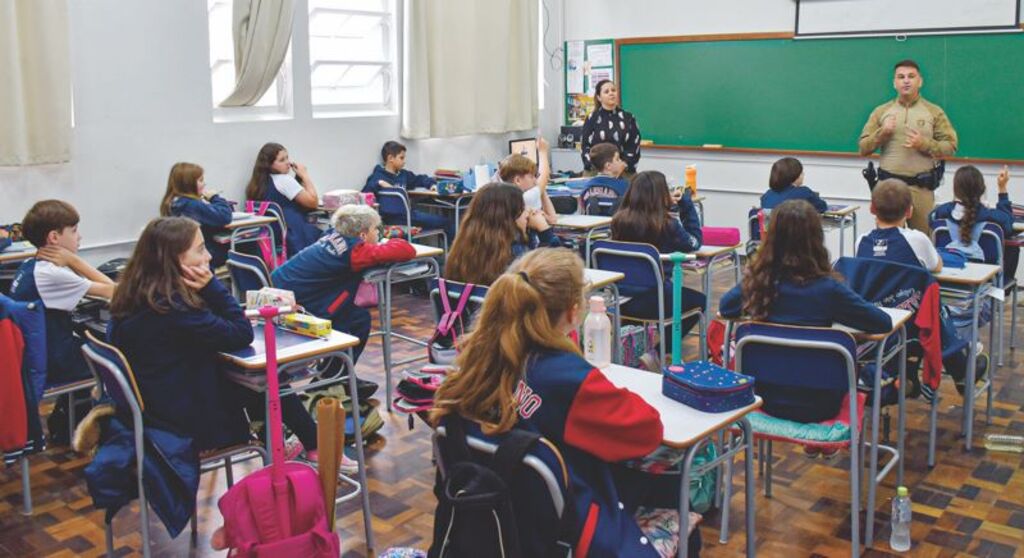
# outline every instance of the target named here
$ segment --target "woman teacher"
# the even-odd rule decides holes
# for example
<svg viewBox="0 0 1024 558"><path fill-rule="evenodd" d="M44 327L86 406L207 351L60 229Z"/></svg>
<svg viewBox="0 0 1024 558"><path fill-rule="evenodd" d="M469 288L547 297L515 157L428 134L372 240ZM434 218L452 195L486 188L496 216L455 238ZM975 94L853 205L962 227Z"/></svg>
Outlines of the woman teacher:
<svg viewBox="0 0 1024 558"><path fill-rule="evenodd" d="M586 119L582 129L581 152L585 175L595 175L597 171L590 162L590 148L601 143L613 143L619 148L622 160L627 164L626 176L632 176L636 171L636 166L640 158L640 133L633 115L620 107L618 89L615 83L606 79L598 82L595 89L596 108Z"/></svg>

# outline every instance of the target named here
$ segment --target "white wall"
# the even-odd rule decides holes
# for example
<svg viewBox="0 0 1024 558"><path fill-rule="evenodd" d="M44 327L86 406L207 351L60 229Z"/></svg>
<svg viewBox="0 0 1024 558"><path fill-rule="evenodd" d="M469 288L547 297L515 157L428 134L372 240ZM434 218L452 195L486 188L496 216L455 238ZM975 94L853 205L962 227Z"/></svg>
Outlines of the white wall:
<svg viewBox="0 0 1024 558"><path fill-rule="evenodd" d="M643 10L624 9L622 2L610 0L564 0L564 40L728 33L793 32L796 5L794 0L646 0L635 5ZM758 196L766 190L770 166L780 155L673 150L645 148L639 166L639 170L660 170L670 177L681 178L685 164L697 163L699 191L709 198L705 202L706 221L709 225L739 227L746 239L745 210L758 203ZM843 204L859 204L860 233L873 227L873 219L868 211L869 191L859 171L866 165L866 159L800 156L805 168L806 183L832 202ZM582 166L577 152L559 151L554 158L556 169L579 170ZM947 178L937 194L939 202L951 199L951 178L958 165L949 165L947 169ZM999 169L991 165L980 165L990 186L991 202L995 202L995 176ZM829 244L833 254L837 255L838 235L830 232ZM548 80L559 88L563 88L563 80L552 77ZM852 151L857 138L850 138ZM1019 176L1012 184L1024 182ZM881 80L889 80L888 76L877 76ZM924 96L929 95L925 85Z"/></svg>
<svg viewBox="0 0 1024 558"><path fill-rule="evenodd" d="M382 142L399 136L399 116L312 119L308 98L296 95L294 119L258 122L216 123L212 122L206 2L153 0L70 2L71 40L75 119L72 162L67 165L0 169L0 223L19 221L34 201L57 197L76 205L82 217L80 228L89 259L95 260L126 252L147 221L156 215L171 164L189 160L205 167L207 184L240 200L259 146L270 140L284 144L293 158L307 165L318 188L360 187L378 158ZM493 161L507 153L507 137L502 135L408 142L410 169L424 173L440 166L466 167L482 158ZM296 82L308 74L308 51L304 42L306 1L297 0L292 56ZM547 117L555 122L560 116L557 92L552 92Z"/></svg>

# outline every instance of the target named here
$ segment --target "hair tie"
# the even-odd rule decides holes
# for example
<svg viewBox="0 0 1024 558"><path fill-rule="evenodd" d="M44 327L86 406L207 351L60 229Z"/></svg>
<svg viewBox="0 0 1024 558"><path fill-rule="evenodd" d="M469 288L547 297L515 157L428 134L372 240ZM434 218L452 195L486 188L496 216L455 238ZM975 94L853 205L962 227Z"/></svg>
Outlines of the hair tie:
<svg viewBox="0 0 1024 558"><path fill-rule="evenodd" d="M531 284L528 274L524 271L519 271L518 274L528 285L532 285Z"/></svg>

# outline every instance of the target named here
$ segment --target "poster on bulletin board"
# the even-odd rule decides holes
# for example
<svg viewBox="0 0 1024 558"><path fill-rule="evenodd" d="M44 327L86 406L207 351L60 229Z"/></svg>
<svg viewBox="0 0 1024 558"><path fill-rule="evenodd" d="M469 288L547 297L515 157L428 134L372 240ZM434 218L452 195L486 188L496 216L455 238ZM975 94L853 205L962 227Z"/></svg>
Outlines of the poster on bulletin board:
<svg viewBox="0 0 1024 558"><path fill-rule="evenodd" d="M564 124L568 126L581 126L594 107L594 86L603 79L614 79L614 41L610 39L569 41L564 44L565 60L565 89L566 95L564 117Z"/></svg>

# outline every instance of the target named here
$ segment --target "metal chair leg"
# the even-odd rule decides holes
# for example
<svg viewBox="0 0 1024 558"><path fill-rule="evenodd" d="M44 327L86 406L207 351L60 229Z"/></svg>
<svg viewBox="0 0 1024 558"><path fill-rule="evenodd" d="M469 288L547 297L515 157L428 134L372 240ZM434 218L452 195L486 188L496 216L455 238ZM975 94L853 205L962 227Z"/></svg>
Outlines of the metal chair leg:
<svg viewBox="0 0 1024 558"><path fill-rule="evenodd" d="M197 548L197 518L198 510L196 506L193 511L190 521L191 532L190 535L190 543L192 548Z"/></svg>
<svg viewBox="0 0 1024 558"><path fill-rule="evenodd" d="M22 456L18 459L20 460L22 481L23 503L23 507L22 514L26 516L31 516L33 513L33 507L31 491L30 468L27 454Z"/></svg>
<svg viewBox="0 0 1024 558"><path fill-rule="evenodd" d="M114 541L113 537L112 522L105 522L105 536L107 551L107 556L110 558L114 558Z"/></svg>
<svg viewBox="0 0 1024 558"><path fill-rule="evenodd" d="M231 456L225 456L224 461L225 472L227 487L230 488L234 485L233 473L232 462Z"/></svg>
<svg viewBox="0 0 1024 558"><path fill-rule="evenodd" d="M765 498L772 498L772 460L773 440L768 439L766 443L767 448L764 480L765 486Z"/></svg>

